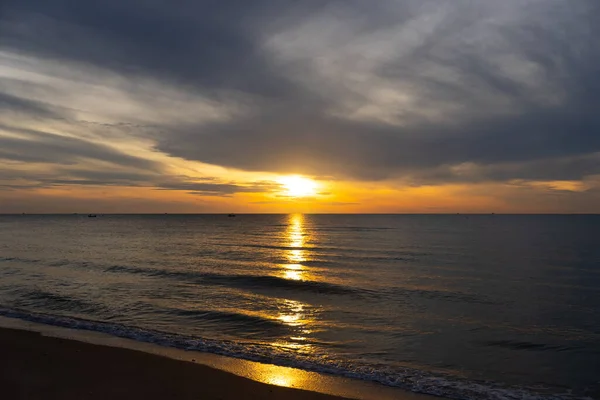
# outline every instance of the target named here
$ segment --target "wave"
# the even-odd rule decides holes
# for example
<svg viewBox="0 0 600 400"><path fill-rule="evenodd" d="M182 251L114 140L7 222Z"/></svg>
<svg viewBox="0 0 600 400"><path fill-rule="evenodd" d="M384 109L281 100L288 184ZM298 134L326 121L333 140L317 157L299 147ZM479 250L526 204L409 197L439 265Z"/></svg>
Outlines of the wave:
<svg viewBox="0 0 600 400"><path fill-rule="evenodd" d="M180 349L212 353L248 360L261 362L375 382L415 392L454 399L473 400L590 400L586 397L582 397L569 393L539 393L529 389L517 387L510 387L488 381L484 382L465 380L440 373L436 374L416 369L370 364L358 361L349 362L334 359L325 355L291 352L272 346L202 338L110 323L38 313L32 313L21 310L0 307L0 315L43 324L74 329L100 332L114 336Z"/></svg>
<svg viewBox="0 0 600 400"><path fill-rule="evenodd" d="M335 248L320 247L300 246L273 245L251 244L241 244L219 243L214 244L218 246L229 247L241 247L252 248L267 249L288 251L289 250L319 251L335 251L339 249Z"/></svg>
<svg viewBox="0 0 600 400"><path fill-rule="evenodd" d="M414 295L432 300L440 300L473 304L496 305L499 304L480 295L478 296L462 292L430 289L413 289L401 288L400 290L406 296Z"/></svg>
<svg viewBox="0 0 600 400"><path fill-rule="evenodd" d="M345 263L354 260L365 261L363 260L378 261L414 261L422 257L431 254L420 251L404 250L370 249L351 247L333 247L311 246L304 245L302 246L278 245L256 244L249 244L213 243L217 246L236 248L251 248L286 251L305 251L313 253L320 253L326 257L343 259Z"/></svg>
<svg viewBox="0 0 600 400"><path fill-rule="evenodd" d="M47 292L43 290L35 289L36 290L26 291L20 290L20 298L13 303L18 307L31 307L42 308L51 311L63 311L79 313L103 313L109 311L106 307L96 303L70 296Z"/></svg>
<svg viewBox="0 0 600 400"><path fill-rule="evenodd" d="M289 326L272 319L262 317L233 312L209 310L193 310L169 309L167 313L193 319L194 321L211 322L218 322L223 330L223 324L231 326L234 325L238 331L241 328L248 331L259 331L262 337L266 333L271 332L274 336L278 336L284 332L290 331Z"/></svg>
<svg viewBox="0 0 600 400"><path fill-rule="evenodd" d="M316 231L323 232L334 232L338 231L345 232L349 231L352 232L360 232L381 231L388 231L397 229L392 227L376 227L354 226L329 226L325 227L315 226L312 229Z"/></svg>
<svg viewBox="0 0 600 400"><path fill-rule="evenodd" d="M66 260L57 260L47 264L54 267L65 266L80 268L99 268L108 273L122 273L155 277L161 277L203 285L231 287L248 290L285 290L330 295L345 295L364 298L375 298L387 295L410 297L418 297L427 299L492 305L497 303L489 299L462 292L445 291L441 290L400 287L389 288L379 293L368 289L320 281L300 280L292 280L272 275L232 274L222 274L140 267L123 265L115 265L108 267L90 262L70 262ZM329 266L335 263L319 260L304 261L303 265L320 267ZM30 259L4 258L21 262L37 262L40 260Z"/></svg>
<svg viewBox="0 0 600 400"><path fill-rule="evenodd" d="M498 304L490 299L462 292L447 291L432 289L397 287L378 292L372 290L319 281L297 280L292 280L270 275L221 274L186 271L174 271L155 269L124 266L113 266L106 269L105 272L139 274L154 277L164 277L192 282L199 284L232 287L243 289L267 289L271 290L280 289L308 292L322 294L347 295L364 298L376 298L387 294L400 295L406 297L419 297L432 300L436 300L493 305Z"/></svg>
<svg viewBox="0 0 600 400"><path fill-rule="evenodd" d="M500 347L516 350L541 351L545 351L549 350L554 351L566 351L577 350L581 348L574 346L568 346L553 344L541 343L537 343L526 341L502 340L498 340L496 341L489 341L482 343L487 346Z"/></svg>
<svg viewBox="0 0 600 400"><path fill-rule="evenodd" d="M54 267L76 267L80 268L97 267L100 265L90 261L75 261L67 259L49 260L44 260L32 258L16 257L0 257L0 262L15 262L29 264L37 264L43 262L45 266Z"/></svg>
<svg viewBox="0 0 600 400"><path fill-rule="evenodd" d="M31 263L38 263L42 261L38 259L23 258L21 257L0 257L0 262L12 262Z"/></svg>
<svg viewBox="0 0 600 400"><path fill-rule="evenodd" d="M330 283L317 281L297 280L290 280L274 276L266 275L247 275L225 274L206 273L187 271L174 271L123 266L113 266L106 269L105 272L139 274L154 277L165 277L193 282L198 284L237 287L243 289L281 289L301 291L316 293L346 295L363 295L371 293L366 290Z"/></svg>

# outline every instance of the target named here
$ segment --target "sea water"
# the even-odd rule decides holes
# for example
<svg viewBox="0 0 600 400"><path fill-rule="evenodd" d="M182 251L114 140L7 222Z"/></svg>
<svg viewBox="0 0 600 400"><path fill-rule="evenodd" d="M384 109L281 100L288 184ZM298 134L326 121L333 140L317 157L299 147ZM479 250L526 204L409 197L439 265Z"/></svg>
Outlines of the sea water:
<svg viewBox="0 0 600 400"><path fill-rule="evenodd" d="M0 314L52 325L96 331L147 342L366 380L419 392L459 399L546 399L600 398L600 216L568 215L291 215L97 215L12 215L0 216Z"/></svg>

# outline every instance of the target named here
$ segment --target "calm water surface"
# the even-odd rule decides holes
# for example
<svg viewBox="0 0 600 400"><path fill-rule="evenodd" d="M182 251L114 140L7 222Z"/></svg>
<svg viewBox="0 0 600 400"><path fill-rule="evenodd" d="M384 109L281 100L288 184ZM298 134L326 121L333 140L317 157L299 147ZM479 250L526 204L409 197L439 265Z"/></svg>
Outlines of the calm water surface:
<svg viewBox="0 0 600 400"><path fill-rule="evenodd" d="M0 314L63 326L102 331L139 340L377 381L411 390L463 399L600 398L600 216L330 215L240 215L234 218L218 215L169 215L37 216L0 216Z"/></svg>

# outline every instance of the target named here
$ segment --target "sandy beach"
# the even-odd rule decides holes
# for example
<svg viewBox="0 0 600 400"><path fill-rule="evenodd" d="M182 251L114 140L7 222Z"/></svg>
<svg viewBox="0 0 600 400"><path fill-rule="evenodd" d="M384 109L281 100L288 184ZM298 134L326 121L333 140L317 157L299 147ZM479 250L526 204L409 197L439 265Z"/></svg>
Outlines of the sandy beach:
<svg viewBox="0 0 600 400"><path fill-rule="evenodd" d="M162 357L133 350L94 345L82 342L44 336L35 332L1 328L0 333L0 345L2 356L0 360L0 385L3 389L3 398L12 399L213 399L262 399L321 400L342 398L308 391L265 384L257 382L206 366Z"/></svg>

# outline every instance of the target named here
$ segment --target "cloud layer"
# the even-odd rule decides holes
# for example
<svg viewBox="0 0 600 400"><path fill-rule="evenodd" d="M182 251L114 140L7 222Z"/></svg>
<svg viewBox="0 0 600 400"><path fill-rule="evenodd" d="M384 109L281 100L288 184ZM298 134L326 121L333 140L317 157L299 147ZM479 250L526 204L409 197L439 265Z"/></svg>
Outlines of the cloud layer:
<svg viewBox="0 0 600 400"><path fill-rule="evenodd" d="M600 83L599 8L597 0L508 0L501 2L478 0L385 0L376 2L263 0L257 1L124 1L8 0L0 10L0 158L15 163L40 163L54 166L53 182L145 185L215 196L274 189L271 183L238 184L225 180L198 180L174 175L153 154L250 171L312 174L359 181L395 180L412 185L539 181L589 181L600 172ZM34 173L6 167L2 175L35 180ZM148 151L137 154L127 145L138 140Z"/></svg>

